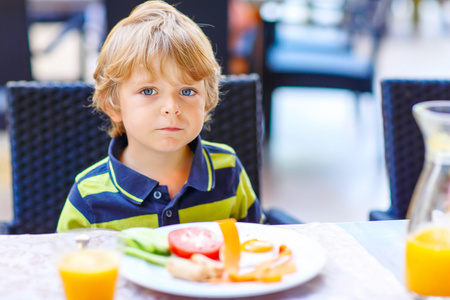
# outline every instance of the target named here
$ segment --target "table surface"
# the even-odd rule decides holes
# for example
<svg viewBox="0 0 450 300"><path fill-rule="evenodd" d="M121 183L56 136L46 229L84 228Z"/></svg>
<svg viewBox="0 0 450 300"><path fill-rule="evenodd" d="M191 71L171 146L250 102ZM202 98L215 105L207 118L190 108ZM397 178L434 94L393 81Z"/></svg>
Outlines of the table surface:
<svg viewBox="0 0 450 300"><path fill-rule="evenodd" d="M393 273L401 283L404 279L404 262L403 257L405 249L405 238L409 221L407 220L397 220L395 221L383 221L361 222L353 222L335 223L351 234L372 256L373 256L385 267Z"/></svg>
<svg viewBox="0 0 450 300"><path fill-rule="evenodd" d="M296 225L277 225L278 228L293 231L293 237L297 234L302 234L319 243L325 250L327 261L323 270L317 276L306 283L290 289L272 294L247 298L245 299L306 299L310 300L329 299L412 299L403 285L403 268L404 242L408 221L378 221L372 222L338 223L315 223ZM53 261L54 253L52 246L54 241L62 238L61 234L46 234L44 235L0 235L0 299L64 299L63 289ZM115 300L130 299L136 300L153 299L193 299L160 293L139 286L121 277L118 282Z"/></svg>

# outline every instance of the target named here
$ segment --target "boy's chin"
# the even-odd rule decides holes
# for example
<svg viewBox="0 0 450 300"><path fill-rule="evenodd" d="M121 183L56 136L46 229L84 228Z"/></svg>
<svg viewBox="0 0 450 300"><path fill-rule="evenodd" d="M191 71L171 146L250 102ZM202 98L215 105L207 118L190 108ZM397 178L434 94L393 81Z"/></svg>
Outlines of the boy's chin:
<svg viewBox="0 0 450 300"><path fill-rule="evenodd" d="M166 141L165 142L160 144L161 145L155 145L154 148L157 151L162 153L171 154L175 152L183 151L184 150L189 147L186 142Z"/></svg>

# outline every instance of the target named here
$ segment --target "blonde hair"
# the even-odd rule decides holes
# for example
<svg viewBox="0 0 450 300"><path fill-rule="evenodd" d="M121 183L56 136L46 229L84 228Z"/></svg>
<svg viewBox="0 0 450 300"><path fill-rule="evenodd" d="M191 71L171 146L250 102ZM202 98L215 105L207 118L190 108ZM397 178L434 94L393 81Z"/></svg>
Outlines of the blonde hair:
<svg viewBox="0 0 450 300"><path fill-rule="evenodd" d="M207 93L205 109L205 122L211 118L211 110L216 107L219 99L219 83L221 76L221 70L215 58L211 43L197 24L172 6L162 1L147 1L135 8L128 17L120 21L110 32L101 50L98 60L98 64L94 73L95 87L92 106L108 115L108 110L120 111L118 89L118 85L129 78L133 69L142 66L154 78L157 73L163 74L162 70L152 70L152 61L159 59L163 61L168 59L172 60L181 71L186 80L200 81L204 80ZM108 131L111 137L122 135L125 131L123 123L117 123L111 120L111 125Z"/></svg>

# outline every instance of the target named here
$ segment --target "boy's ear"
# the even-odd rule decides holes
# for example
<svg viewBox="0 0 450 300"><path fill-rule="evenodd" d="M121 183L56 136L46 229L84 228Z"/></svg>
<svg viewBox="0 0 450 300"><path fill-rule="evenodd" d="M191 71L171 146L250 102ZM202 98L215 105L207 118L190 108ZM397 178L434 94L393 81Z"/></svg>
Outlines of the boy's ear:
<svg viewBox="0 0 450 300"><path fill-rule="evenodd" d="M110 119L116 123L120 123L122 120L122 118L120 110L116 110L109 106L108 105L105 109L106 114L108 115Z"/></svg>

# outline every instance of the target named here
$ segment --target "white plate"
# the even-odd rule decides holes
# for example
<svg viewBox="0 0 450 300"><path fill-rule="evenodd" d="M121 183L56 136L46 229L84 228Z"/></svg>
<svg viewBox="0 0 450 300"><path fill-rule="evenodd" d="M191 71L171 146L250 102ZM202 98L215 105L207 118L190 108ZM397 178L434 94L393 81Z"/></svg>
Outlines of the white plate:
<svg viewBox="0 0 450 300"><path fill-rule="evenodd" d="M306 282L320 273L326 263L326 257L323 249L318 243L303 235L292 231L266 225L247 223L236 223L241 242L253 238L267 240L286 245L292 250L297 272L284 276L280 282L268 283L253 282L231 283L222 283L218 284L187 281L172 277L165 268L147 263L142 260L128 256L124 256L120 274L127 279L143 287L170 294L194 297L227 298L253 296L276 292L288 289ZM176 229L190 227L202 227L207 228L221 235L220 226L215 222L201 222L197 223L188 223L161 227L156 230L167 233Z"/></svg>

